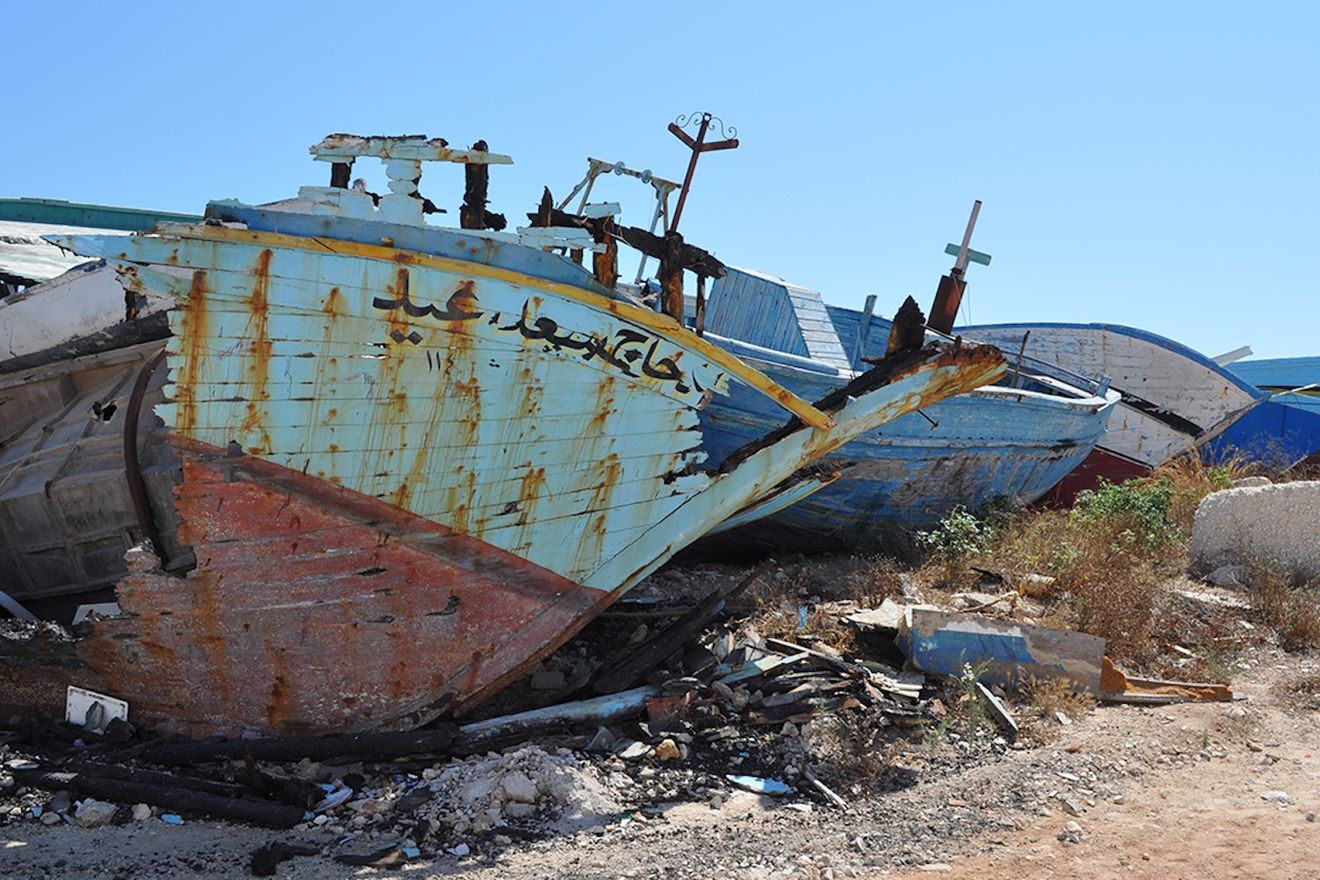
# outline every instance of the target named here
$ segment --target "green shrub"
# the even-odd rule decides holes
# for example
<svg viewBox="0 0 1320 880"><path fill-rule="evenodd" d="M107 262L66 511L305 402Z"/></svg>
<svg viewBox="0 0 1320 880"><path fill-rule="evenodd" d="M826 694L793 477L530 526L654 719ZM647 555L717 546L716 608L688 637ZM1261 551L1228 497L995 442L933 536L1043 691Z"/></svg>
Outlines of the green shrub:
<svg viewBox="0 0 1320 880"><path fill-rule="evenodd" d="M978 553L986 548L993 536L993 530L961 505L954 508L934 530L917 532L915 537L919 546L928 553L937 556L947 564L953 564L967 556Z"/></svg>
<svg viewBox="0 0 1320 880"><path fill-rule="evenodd" d="M1088 525L1104 525L1118 528L1118 540L1130 545L1140 543L1145 550L1152 553L1181 538L1182 532L1172 518L1174 491L1168 478L1149 480L1131 480L1117 484L1101 479L1096 489L1083 491L1078 496L1070 515L1075 521Z"/></svg>

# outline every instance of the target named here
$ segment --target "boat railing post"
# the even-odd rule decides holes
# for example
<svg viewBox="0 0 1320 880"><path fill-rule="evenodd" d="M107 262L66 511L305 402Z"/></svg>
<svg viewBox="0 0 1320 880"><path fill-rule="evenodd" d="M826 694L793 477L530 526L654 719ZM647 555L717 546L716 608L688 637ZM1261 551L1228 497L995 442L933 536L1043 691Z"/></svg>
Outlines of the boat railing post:
<svg viewBox="0 0 1320 880"><path fill-rule="evenodd" d="M869 337L869 328L873 318L875 305L877 300L877 294L868 294L866 298L863 311L859 322L853 351L851 359L853 367L857 369L863 355L865 342Z"/></svg>
<svg viewBox="0 0 1320 880"><path fill-rule="evenodd" d="M1025 351L1030 334L1030 330L1024 331L1024 333L1014 368L1012 383L1013 388L1019 388L1022 363L1025 355Z"/></svg>

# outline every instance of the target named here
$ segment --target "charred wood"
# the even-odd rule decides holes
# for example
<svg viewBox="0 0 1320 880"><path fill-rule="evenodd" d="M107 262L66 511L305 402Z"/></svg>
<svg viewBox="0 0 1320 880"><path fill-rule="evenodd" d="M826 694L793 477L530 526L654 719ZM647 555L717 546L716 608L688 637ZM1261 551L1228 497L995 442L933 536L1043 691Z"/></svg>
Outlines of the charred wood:
<svg viewBox="0 0 1320 880"><path fill-rule="evenodd" d="M76 797L92 797L118 803L143 802L171 810L200 813L220 818L279 828L289 828L304 820L305 808L259 800L228 797L192 789L92 776L77 772L51 772L36 770L14 770L13 775L18 784L50 791L68 790Z"/></svg>
<svg viewBox="0 0 1320 880"><path fill-rule="evenodd" d="M460 212L460 226L466 229L490 229L496 231L503 230L508 223L503 215L490 212L487 208L488 200L489 166L484 163L470 163L465 166L465 190L464 199ZM488 152L488 144L483 140L479 140L472 145L472 151Z"/></svg>
<svg viewBox="0 0 1320 880"><path fill-rule="evenodd" d="M887 344L886 357L900 352L920 349L924 343L925 329L925 317L916 301L910 295L895 314ZM863 358L866 363L878 363L878 360Z"/></svg>
<svg viewBox="0 0 1320 880"><path fill-rule="evenodd" d="M298 761L305 757L316 760L338 757L352 757L364 759L386 759L423 754L446 753L454 738L454 730L450 727L435 729L326 736L299 736L246 740L162 742L136 751L137 758L153 763L177 766L224 760L241 759L276 761Z"/></svg>
<svg viewBox="0 0 1320 880"><path fill-rule="evenodd" d="M764 563L734 585L715 590L683 617L609 664L605 673L597 677L591 686L594 693L605 694L625 689L631 686L646 674L685 647L690 640L725 609L728 600L736 596L761 577L768 568L768 563Z"/></svg>

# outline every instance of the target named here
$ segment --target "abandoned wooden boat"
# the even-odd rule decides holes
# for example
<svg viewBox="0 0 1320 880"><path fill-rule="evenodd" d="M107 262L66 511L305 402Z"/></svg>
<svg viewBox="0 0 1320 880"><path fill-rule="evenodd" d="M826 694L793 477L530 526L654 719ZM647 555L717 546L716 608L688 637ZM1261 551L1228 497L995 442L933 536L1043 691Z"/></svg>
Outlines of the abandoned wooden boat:
<svg viewBox="0 0 1320 880"><path fill-rule="evenodd" d="M997 345L1008 351L1023 350L1033 358L1097 380L1106 375L1122 398L1092 456L1067 477L1053 496L1066 503L1081 489L1093 487L1100 476L1115 481L1141 475L1180 454L1200 449L1255 407L1264 397L1263 393L1207 357L1177 342L1144 330L1112 324L1027 323L960 327L959 332L966 338Z"/></svg>
<svg viewBox="0 0 1320 880"><path fill-rule="evenodd" d="M1017 506L1034 502L1087 456L1101 435L1119 396L1084 379L1040 374L1027 362L1005 379L904 416L841 447L824 460L840 478L791 507L748 524L720 540L741 540L805 551L846 548L908 549L912 530L929 527L959 505L975 510L998 500ZM715 282L705 312L709 338L802 397L815 399L847 383L868 358L884 357L893 324L868 312L826 306L819 293L762 273L729 267L726 275ZM715 459L773 427L778 417L772 404L759 395L735 388L729 396L715 399L701 414L705 448Z"/></svg>
<svg viewBox="0 0 1320 880"><path fill-rule="evenodd" d="M640 306L615 290L614 239L596 223L541 209L542 225L507 234L486 207L487 168L510 160L485 149L453 150L440 140L338 136L312 147L314 158L331 163L331 186L301 188L296 199L260 208L213 202L202 224L164 224L148 235L66 235L61 244L116 267L126 284L170 295L169 338L0 376L0 412L10 432L0 453L0 520L5 584L25 604L115 598L119 609L69 630L50 622L10 623L0 639L0 704L63 706L65 686L78 685L128 700L135 721L183 732L290 733L402 728L466 710L534 664L678 550L741 510L803 493L793 474L862 432L1002 376L1005 360L994 347L916 341L814 406L666 315ZM792 417L784 426L714 461L702 451L699 412L713 397L746 387L774 401ZM427 226L417 185L424 160L463 163L467 180L461 230ZM670 234L656 242L637 234L662 259L661 277L681 317L681 273L720 274L718 261ZM378 196L348 185L352 163L365 156L383 160L391 192ZM594 272L549 249L592 251Z"/></svg>
<svg viewBox="0 0 1320 880"><path fill-rule="evenodd" d="M1320 460L1320 356L1265 359L1239 360L1226 364L1227 369L1264 392L1269 397L1206 445L1205 455L1209 460L1220 461L1235 457L1259 461L1276 468L1288 468L1309 460Z"/></svg>

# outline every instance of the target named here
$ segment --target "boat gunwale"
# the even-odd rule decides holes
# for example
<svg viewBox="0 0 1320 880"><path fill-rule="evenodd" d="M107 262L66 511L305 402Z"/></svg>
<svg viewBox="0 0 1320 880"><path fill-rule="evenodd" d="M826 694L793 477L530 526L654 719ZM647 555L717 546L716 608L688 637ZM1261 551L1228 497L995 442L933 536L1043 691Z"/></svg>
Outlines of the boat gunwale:
<svg viewBox="0 0 1320 880"><path fill-rule="evenodd" d="M1055 408L1087 410L1089 415L1104 409L1116 406L1123 400L1118 391L1108 390L1101 396L1045 375L1023 373L1034 381L1057 387L1056 394L1021 388L1014 388L998 385L985 385L964 394L969 395L989 395L995 397L1012 397L1040 402ZM772 373L776 371L795 371L827 382L832 379L846 380L848 376L841 372L835 375L794 365L751 356L740 356L741 360L751 363L761 362L769 366L769 370L761 369L773 381ZM754 345L741 340L732 340L745 347Z"/></svg>
<svg viewBox="0 0 1320 880"><path fill-rule="evenodd" d="M367 244L325 236L307 237L220 226L160 224L155 232L133 237L168 239L172 238L269 246L368 259L482 276L554 294L642 326L671 342L694 351L814 428L826 430L835 426L834 419L735 355L725 351L668 316L621 299L610 298L586 289L537 277L515 270L391 247ZM73 242L85 236L49 236L51 242L76 252ZM123 254L114 259L137 263Z"/></svg>

